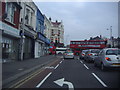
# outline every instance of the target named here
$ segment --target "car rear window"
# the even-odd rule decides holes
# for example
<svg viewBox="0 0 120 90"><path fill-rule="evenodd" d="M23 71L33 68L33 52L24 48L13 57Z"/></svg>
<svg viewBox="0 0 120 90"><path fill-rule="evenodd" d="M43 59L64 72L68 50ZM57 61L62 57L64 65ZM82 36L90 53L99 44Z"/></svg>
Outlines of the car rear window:
<svg viewBox="0 0 120 90"><path fill-rule="evenodd" d="M106 51L106 55L120 55L120 50L119 49L117 50L112 49L114 50L108 50Z"/></svg>
<svg viewBox="0 0 120 90"><path fill-rule="evenodd" d="M83 50L82 53L84 53L88 51L89 50Z"/></svg>
<svg viewBox="0 0 120 90"><path fill-rule="evenodd" d="M91 53L99 53L100 50L92 50Z"/></svg>

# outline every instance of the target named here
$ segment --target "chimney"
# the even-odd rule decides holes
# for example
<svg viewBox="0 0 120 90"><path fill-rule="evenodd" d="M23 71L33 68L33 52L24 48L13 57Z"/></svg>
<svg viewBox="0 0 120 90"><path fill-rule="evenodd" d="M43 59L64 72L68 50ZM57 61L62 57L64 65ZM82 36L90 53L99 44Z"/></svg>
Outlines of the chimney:
<svg viewBox="0 0 120 90"><path fill-rule="evenodd" d="M51 21L51 17L49 17L50 22Z"/></svg>
<svg viewBox="0 0 120 90"><path fill-rule="evenodd" d="M56 19L56 24L58 22Z"/></svg>

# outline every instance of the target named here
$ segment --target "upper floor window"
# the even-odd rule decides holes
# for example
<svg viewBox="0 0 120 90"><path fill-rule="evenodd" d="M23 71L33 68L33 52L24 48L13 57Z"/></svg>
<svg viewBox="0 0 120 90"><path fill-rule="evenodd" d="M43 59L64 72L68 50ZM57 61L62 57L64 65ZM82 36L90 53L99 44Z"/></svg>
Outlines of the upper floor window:
<svg viewBox="0 0 120 90"><path fill-rule="evenodd" d="M26 17L25 15L26 24L29 24L29 18L30 10L28 9L26 9Z"/></svg>
<svg viewBox="0 0 120 90"><path fill-rule="evenodd" d="M12 23L14 23L14 19L15 9L16 9L13 3L7 2L6 5L6 10L7 16L6 20L7 20Z"/></svg>

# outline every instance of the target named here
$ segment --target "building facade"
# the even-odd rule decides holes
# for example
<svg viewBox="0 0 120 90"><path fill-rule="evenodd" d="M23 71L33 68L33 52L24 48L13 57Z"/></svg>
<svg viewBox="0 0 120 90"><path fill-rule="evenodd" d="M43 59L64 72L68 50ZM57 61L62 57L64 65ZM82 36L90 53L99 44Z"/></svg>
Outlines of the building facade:
<svg viewBox="0 0 120 90"><path fill-rule="evenodd" d="M45 20L45 25L44 23L45 28L45 32L44 32L47 38L48 37L50 39L51 43L56 43L58 47L59 46L64 46L64 42L63 44L64 40L64 27L62 22L63 21L59 22L56 20L57 21L53 22L50 17L49 20L44 14Z"/></svg>
<svg viewBox="0 0 120 90"><path fill-rule="evenodd" d="M44 31L44 17L40 11L41 10L37 9L36 22L36 29L37 35L37 39L35 43L35 58L39 58L39 57L44 55L45 49L44 50L45 44L45 37L43 33Z"/></svg>
<svg viewBox="0 0 120 90"><path fill-rule="evenodd" d="M53 42L64 43L64 27L62 22L63 21L59 22L57 20L54 22L50 22L52 23L51 30L50 35L51 33L50 38L51 42Z"/></svg>
<svg viewBox="0 0 120 90"><path fill-rule="evenodd" d="M51 36L51 28L52 24L50 18L48 19L44 14L44 25L45 27L44 34L49 40Z"/></svg>
<svg viewBox="0 0 120 90"><path fill-rule="evenodd" d="M14 60L18 60L19 52L19 48L18 50L20 38L19 31L20 33L19 26L19 22L20 12L22 8L20 4L16 2L0 2L2 6L2 13L0 15L0 22L1 28L0 26L0 31L2 34L2 41L1 39L2 47L2 59L5 61Z"/></svg>
<svg viewBox="0 0 120 90"><path fill-rule="evenodd" d="M37 37L36 28L36 18L37 8L35 4L33 3L35 2L30 1L32 2L22 2L20 3L22 7L22 9L20 15L20 27L19 27L21 31L20 35L21 35L20 48L21 52L20 50L20 58L21 60L25 59L34 58L35 45L36 35Z"/></svg>

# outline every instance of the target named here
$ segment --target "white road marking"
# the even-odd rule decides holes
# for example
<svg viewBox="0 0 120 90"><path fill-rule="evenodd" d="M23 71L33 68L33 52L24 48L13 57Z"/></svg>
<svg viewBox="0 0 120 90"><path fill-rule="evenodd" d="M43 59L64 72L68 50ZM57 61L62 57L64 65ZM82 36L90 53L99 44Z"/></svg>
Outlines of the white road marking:
<svg viewBox="0 0 120 90"><path fill-rule="evenodd" d="M74 87L72 83L67 81L66 82L64 78L60 79L59 79L53 82L62 87L63 87L64 84L68 85L69 90L74 90Z"/></svg>
<svg viewBox="0 0 120 90"><path fill-rule="evenodd" d="M59 62L62 63L62 62L63 61Z"/></svg>
<svg viewBox="0 0 120 90"><path fill-rule="evenodd" d="M93 73L92 74L104 87L108 87L107 86L98 76Z"/></svg>
<svg viewBox="0 0 120 90"><path fill-rule="evenodd" d="M25 70L23 68L19 68L21 69L17 69L20 70Z"/></svg>
<svg viewBox="0 0 120 90"><path fill-rule="evenodd" d="M49 66L45 67L45 69L54 69L54 67L52 66Z"/></svg>
<svg viewBox="0 0 120 90"><path fill-rule="evenodd" d="M59 64L55 67L56 70L57 68L59 65Z"/></svg>
<svg viewBox="0 0 120 90"><path fill-rule="evenodd" d="M45 82L45 81L52 73L51 71L40 83L35 87L38 88Z"/></svg>
<svg viewBox="0 0 120 90"><path fill-rule="evenodd" d="M82 61L79 62L84 63Z"/></svg>
<svg viewBox="0 0 120 90"><path fill-rule="evenodd" d="M86 69L90 69L84 64L82 65L84 65Z"/></svg>

